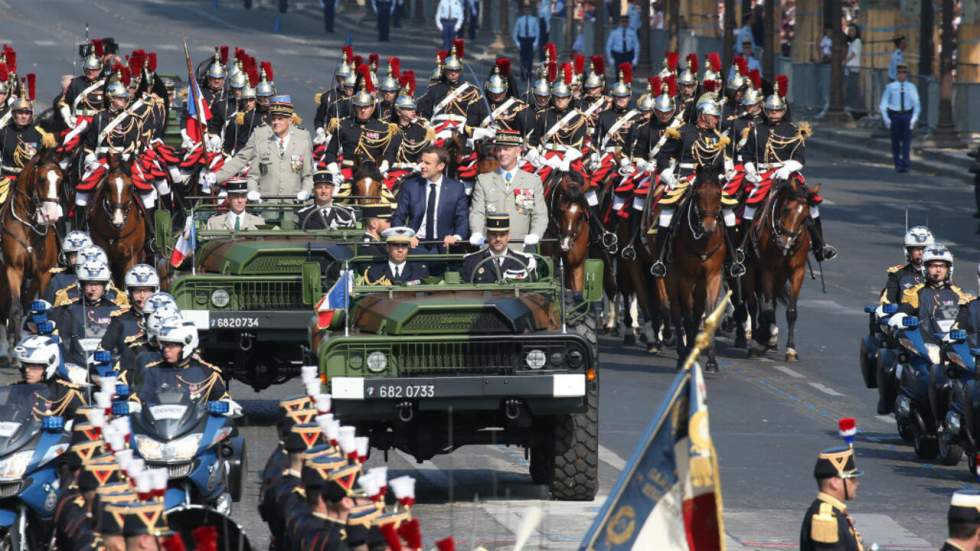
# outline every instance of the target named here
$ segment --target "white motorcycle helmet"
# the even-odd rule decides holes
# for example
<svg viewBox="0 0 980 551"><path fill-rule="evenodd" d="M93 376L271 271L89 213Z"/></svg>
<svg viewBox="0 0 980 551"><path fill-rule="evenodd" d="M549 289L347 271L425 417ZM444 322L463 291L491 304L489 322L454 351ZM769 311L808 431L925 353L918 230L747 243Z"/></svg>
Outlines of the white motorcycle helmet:
<svg viewBox="0 0 980 551"><path fill-rule="evenodd" d="M932 247L935 243L934 237L930 230L924 226L916 226L909 229L906 233L904 239L904 246L906 249L916 247Z"/></svg>
<svg viewBox="0 0 980 551"><path fill-rule="evenodd" d="M85 248L94 245L88 233L76 230L68 233L62 241L62 253L64 255L77 253Z"/></svg>
<svg viewBox="0 0 980 551"><path fill-rule="evenodd" d="M156 271L150 266L146 264L137 264L126 273L124 281L127 290L133 288L152 288L155 293L159 291L160 283L160 279Z"/></svg>
<svg viewBox="0 0 980 551"><path fill-rule="evenodd" d="M78 250L76 256L75 267L76 271L81 265L91 261L99 261L108 265L108 257L103 249L95 245L89 245Z"/></svg>
<svg viewBox="0 0 980 551"><path fill-rule="evenodd" d="M14 354L22 369L26 365L35 365L44 367L44 381L50 380L54 375L61 361L60 347L54 338L41 335L34 335L22 339L14 349Z"/></svg>
<svg viewBox="0 0 980 551"><path fill-rule="evenodd" d="M145 315L149 315L162 308L170 308L179 314L180 311L174 297L170 294L166 292L157 291L146 300L141 311Z"/></svg>
<svg viewBox="0 0 980 551"><path fill-rule="evenodd" d="M184 321L171 318L165 321L161 326L158 334L156 338L158 343L162 346L167 343L172 343L182 345L181 356L182 361L188 359L195 351L199 343L198 331L192 321Z"/></svg>
<svg viewBox="0 0 980 551"><path fill-rule="evenodd" d="M156 339L160 332L161 327L165 324L170 323L173 319L175 324L183 321L180 313L175 305L166 304L162 304L155 309L152 313L147 314L145 328L148 342L152 344L157 344Z"/></svg>
<svg viewBox="0 0 980 551"><path fill-rule="evenodd" d="M932 262L941 261L946 263L948 267L948 271L946 279L947 281L952 279L954 267L954 259L952 254L947 247L941 244L935 244L926 248L924 252L922 261L923 265L927 267Z"/></svg>
<svg viewBox="0 0 980 551"><path fill-rule="evenodd" d="M93 282L98 282L108 284L113 277L107 263L99 261L87 261L76 268L78 283Z"/></svg>

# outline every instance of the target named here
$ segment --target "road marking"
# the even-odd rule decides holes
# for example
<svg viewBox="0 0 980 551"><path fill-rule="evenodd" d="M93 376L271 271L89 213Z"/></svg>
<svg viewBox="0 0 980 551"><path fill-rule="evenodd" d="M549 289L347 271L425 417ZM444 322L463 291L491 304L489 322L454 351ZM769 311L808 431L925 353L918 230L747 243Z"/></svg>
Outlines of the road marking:
<svg viewBox="0 0 980 551"><path fill-rule="evenodd" d="M582 538L607 497L600 495L590 502L568 502L533 500L490 500L482 502L480 506L485 512L508 531L507 538L519 530L526 515L534 508L540 508L544 517L529 540L536 548L559 549L578 549ZM476 530L482 535L486 534L487 528ZM489 534L491 538L501 534Z"/></svg>
<svg viewBox="0 0 980 551"><path fill-rule="evenodd" d="M827 386L820 383L814 382L808 382L808 384L814 388L831 396L839 397L843 397L844 395Z"/></svg>
<svg viewBox="0 0 980 551"><path fill-rule="evenodd" d="M626 461L614 452L611 450L600 444L598 448L598 456L600 460L618 471L622 471L626 465Z"/></svg>
<svg viewBox="0 0 980 551"><path fill-rule="evenodd" d="M119 48L123 50L132 50L137 49L138 45L134 43L123 42L118 44Z"/></svg>
<svg viewBox="0 0 980 551"><path fill-rule="evenodd" d="M800 520L797 512L791 511L769 509L745 511L725 509L725 527L727 535L728 549L732 551L743 551L763 549L798 549L799 539L792 529ZM865 542L876 542L884 549L901 549L914 550L935 549L927 541L904 527L888 515L880 514L859 514L853 514L854 524L858 527Z"/></svg>
<svg viewBox="0 0 980 551"><path fill-rule="evenodd" d="M38 46L54 46L58 43L57 42L49 40L36 40L32 42Z"/></svg>
<svg viewBox="0 0 980 551"><path fill-rule="evenodd" d="M274 50L277 54L287 56L293 56L300 55L300 51L295 49L281 48Z"/></svg>
<svg viewBox="0 0 980 551"><path fill-rule="evenodd" d="M181 47L177 45L173 44L164 44L160 45L157 45L156 48L157 50L172 51L176 51L180 49Z"/></svg>
<svg viewBox="0 0 980 551"><path fill-rule="evenodd" d="M775 365L773 368L793 378L801 379L806 377L805 376L786 366L779 365Z"/></svg>

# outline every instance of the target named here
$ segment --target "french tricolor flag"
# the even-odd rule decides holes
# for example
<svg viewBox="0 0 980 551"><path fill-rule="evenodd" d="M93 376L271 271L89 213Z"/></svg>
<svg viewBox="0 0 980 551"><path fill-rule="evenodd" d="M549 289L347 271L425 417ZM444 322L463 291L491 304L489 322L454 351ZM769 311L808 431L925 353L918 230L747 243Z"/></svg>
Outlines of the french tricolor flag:
<svg viewBox="0 0 980 551"><path fill-rule="evenodd" d="M170 263L175 268L179 267L185 259L193 255L196 248L196 235L192 217L188 216L185 225L183 232L179 236L171 255Z"/></svg>
<svg viewBox="0 0 980 551"><path fill-rule="evenodd" d="M317 319L317 330L329 328L338 312L345 311L349 305L349 298L353 281L352 272L349 270L342 270L339 278L325 295L321 299L316 305Z"/></svg>
<svg viewBox="0 0 980 551"><path fill-rule="evenodd" d="M207 130L207 123L212 117L211 111L207 101L203 97L196 81L192 79L188 87L188 94L186 130L189 138L196 143L201 143L204 136Z"/></svg>
<svg viewBox="0 0 980 551"><path fill-rule="evenodd" d="M852 446L857 433L856 418L841 418L838 422L839 433L840 435L848 446Z"/></svg>

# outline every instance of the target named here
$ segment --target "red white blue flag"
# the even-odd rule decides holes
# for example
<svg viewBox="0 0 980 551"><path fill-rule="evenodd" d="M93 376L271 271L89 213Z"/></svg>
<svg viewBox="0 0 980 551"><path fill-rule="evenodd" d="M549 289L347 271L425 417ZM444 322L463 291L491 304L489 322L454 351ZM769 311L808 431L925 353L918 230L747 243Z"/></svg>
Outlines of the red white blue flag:
<svg viewBox="0 0 980 551"><path fill-rule="evenodd" d="M196 247L196 235L192 217L188 216L183 231L179 236L176 244L172 252L170 262L172 266L176 268L180 266L186 258L193 255Z"/></svg>

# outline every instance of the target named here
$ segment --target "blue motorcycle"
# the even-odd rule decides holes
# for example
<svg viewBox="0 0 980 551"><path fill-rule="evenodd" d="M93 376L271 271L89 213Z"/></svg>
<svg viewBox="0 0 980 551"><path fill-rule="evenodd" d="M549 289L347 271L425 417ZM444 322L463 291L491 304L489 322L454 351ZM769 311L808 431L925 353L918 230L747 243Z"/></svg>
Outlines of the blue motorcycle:
<svg viewBox="0 0 980 551"><path fill-rule="evenodd" d="M967 463L972 476L980 476L977 470L978 441L980 441L980 390L977 379L976 359L980 354L980 348L971 348L967 340L966 332L961 330L951 330L942 343L943 366L935 366L933 373L933 382L931 386L931 399L936 420L940 427L939 440L939 455L945 464L954 465L953 457L965 451L967 456Z"/></svg>
<svg viewBox="0 0 980 551"><path fill-rule="evenodd" d="M60 493L58 473L59 458L69 446L69 435L65 432L63 418L55 416L36 418L35 411L44 411L48 390L46 385L15 384L0 389L0 548L15 551L23 551L42 548L51 538L52 518Z"/></svg>
<svg viewBox="0 0 980 551"><path fill-rule="evenodd" d="M906 315L901 321L901 327L895 327L893 335L898 345L894 367L884 366L887 372L893 371L898 391L894 406L894 411L898 432L905 440L911 440L917 456L923 459L935 459L938 453L938 428L930 401L930 382L933 365L941 364L940 346L926 342L921 334L918 317Z"/></svg>
<svg viewBox="0 0 980 551"><path fill-rule="evenodd" d="M888 324L890 317L898 311L898 304L873 304L865 307L864 311L869 315L869 333L861 339L859 355L859 364L863 380L867 388L878 389L879 397L877 409L879 414L892 413L898 391L894 371L897 361L896 350L898 345L892 335L893 331Z"/></svg>

